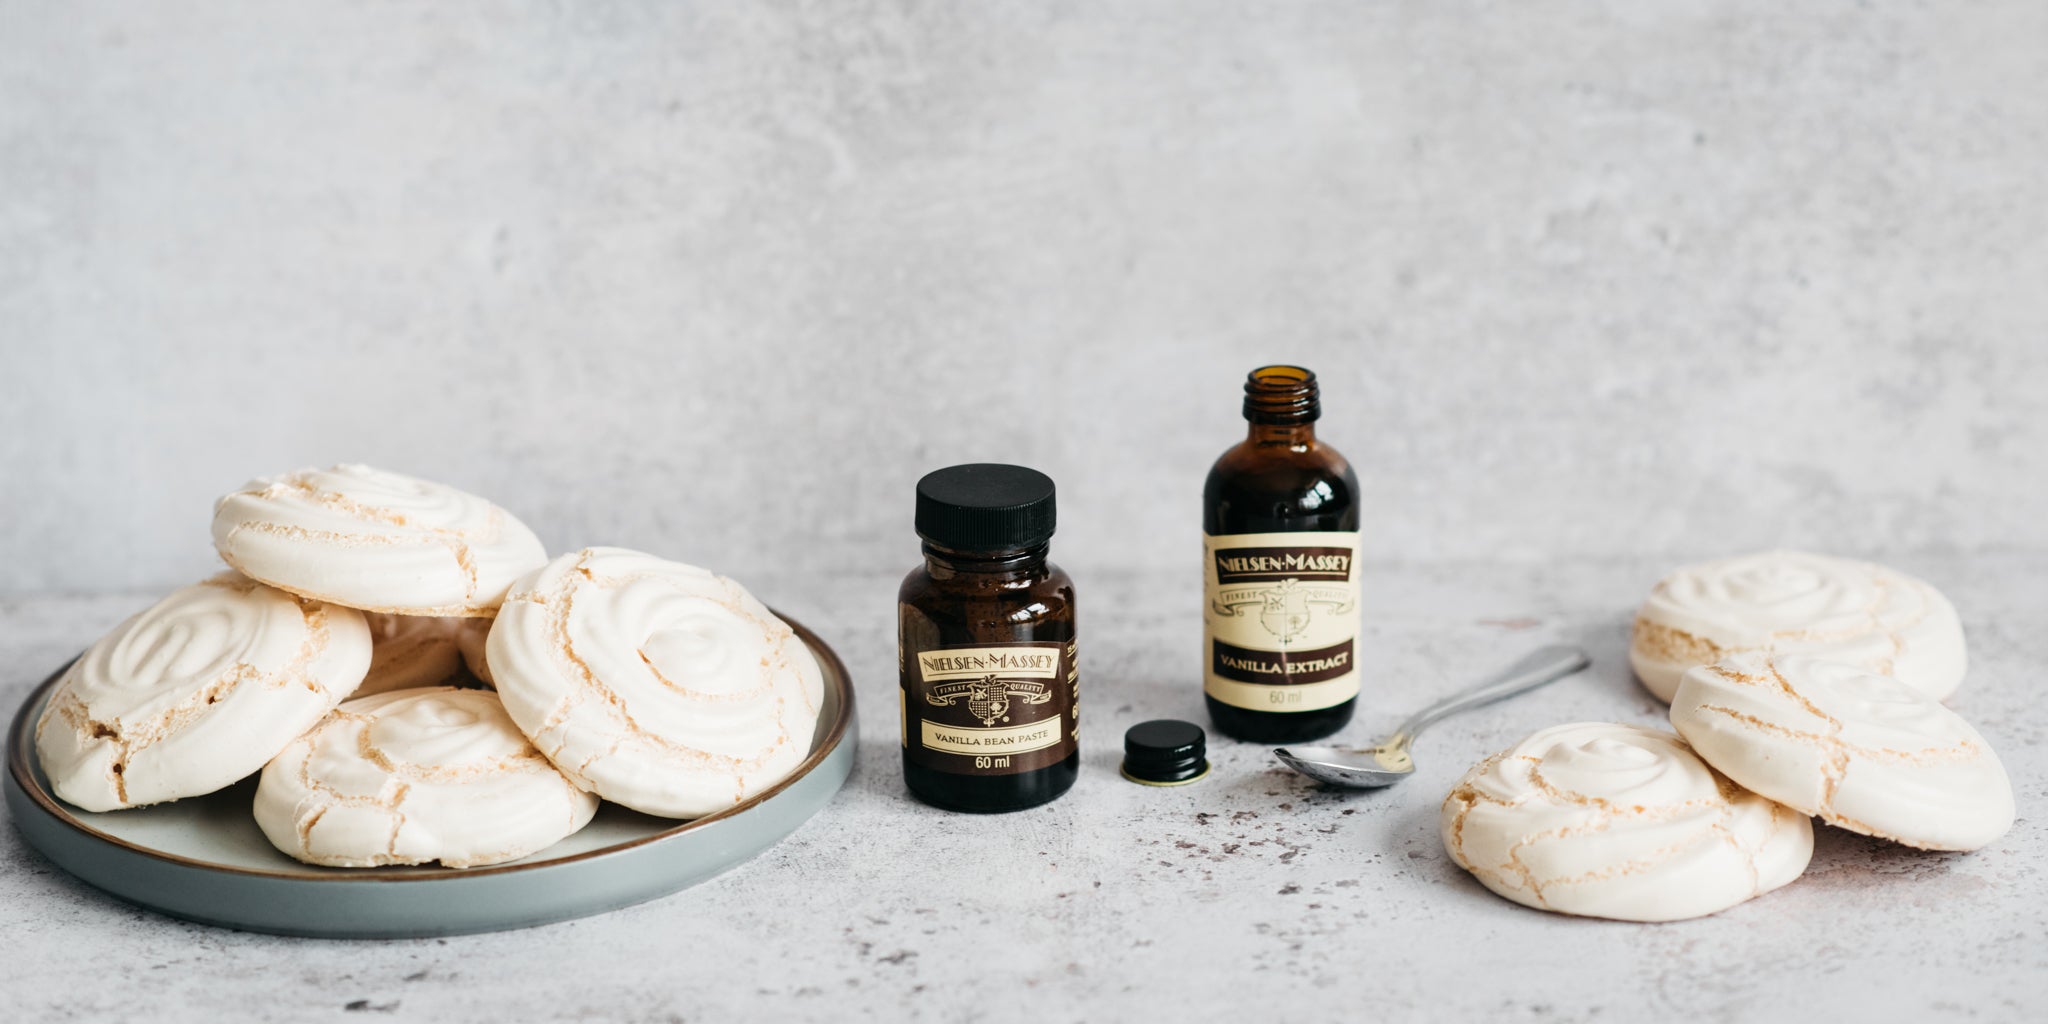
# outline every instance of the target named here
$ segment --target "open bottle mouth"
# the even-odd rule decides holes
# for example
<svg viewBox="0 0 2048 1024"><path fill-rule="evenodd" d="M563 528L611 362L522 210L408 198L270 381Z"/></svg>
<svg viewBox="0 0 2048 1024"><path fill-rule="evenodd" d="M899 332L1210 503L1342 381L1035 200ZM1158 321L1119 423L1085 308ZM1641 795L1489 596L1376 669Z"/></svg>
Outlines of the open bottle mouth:
<svg viewBox="0 0 2048 1024"><path fill-rule="evenodd" d="M1305 368L1291 365L1269 365L1250 371L1245 386L1244 416L1247 420L1258 423L1291 424L1312 422L1320 416L1319 390L1314 372Z"/></svg>

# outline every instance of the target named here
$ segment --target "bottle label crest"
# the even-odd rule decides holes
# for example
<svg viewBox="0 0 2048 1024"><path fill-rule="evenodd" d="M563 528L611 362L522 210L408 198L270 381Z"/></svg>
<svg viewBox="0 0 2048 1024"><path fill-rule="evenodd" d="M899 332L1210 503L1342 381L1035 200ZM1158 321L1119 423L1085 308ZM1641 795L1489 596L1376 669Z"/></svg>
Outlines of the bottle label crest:
<svg viewBox="0 0 2048 1024"><path fill-rule="evenodd" d="M904 665L901 689L903 744L914 762L940 771L974 775L1005 775L1040 769L1062 761L1077 749L1078 679L1073 641L956 645L916 652Z"/></svg>
<svg viewBox="0 0 2048 1024"><path fill-rule="evenodd" d="M1355 565L1359 534L1353 531L1205 535L1205 693L1224 703L1249 710L1286 712L1319 710L1340 704L1360 693L1355 651L1359 625L1359 582Z"/></svg>

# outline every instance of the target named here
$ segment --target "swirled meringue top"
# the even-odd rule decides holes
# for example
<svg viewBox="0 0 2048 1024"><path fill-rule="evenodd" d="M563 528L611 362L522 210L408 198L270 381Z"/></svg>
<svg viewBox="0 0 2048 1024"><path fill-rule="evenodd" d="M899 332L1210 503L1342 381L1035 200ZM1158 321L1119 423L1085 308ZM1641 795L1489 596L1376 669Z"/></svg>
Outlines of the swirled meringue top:
<svg viewBox="0 0 2048 1024"><path fill-rule="evenodd" d="M1580 723L1543 729L1472 769L1447 797L1441 813L1442 837L1452 858L1494 892L1526 905L1565 913L1642 921L1673 920L1713 913L1785 884L1802 873L1812 848L1808 819L1731 785L1695 756L1677 735L1628 725Z"/></svg>
<svg viewBox="0 0 2048 1024"><path fill-rule="evenodd" d="M100 811L167 801L212 792L255 772L293 737L319 719L361 681L371 658L370 637L360 612L305 600L230 572L175 591L97 641L62 677L37 726L38 758L59 797L88 810Z"/></svg>
<svg viewBox="0 0 2048 1024"><path fill-rule="evenodd" d="M1814 654L1890 673L1938 699L1947 697L1961 681L1966 661L1960 622L1946 598L1924 582L1875 564L1794 551L1772 551L1683 567L1658 582L1638 612L1630 659L1647 686L1668 702L1682 671L1740 651L1757 650Z"/></svg>
<svg viewBox="0 0 2048 1024"><path fill-rule="evenodd" d="M488 501L448 486L360 465L340 465L324 470L305 470L252 482L216 501L213 525L214 544L224 559L247 575L298 594L362 609L413 615L490 616L512 580L546 562L543 545L524 524Z"/></svg>
<svg viewBox="0 0 2048 1024"><path fill-rule="evenodd" d="M494 695L486 691L439 687L394 691L349 701L293 742L264 769L255 802L256 819L272 844L306 863L345 867L438 862L451 868L506 862L542 850L585 826L595 813L598 798L574 787L520 733Z"/></svg>
<svg viewBox="0 0 2048 1024"><path fill-rule="evenodd" d="M806 757L823 701L823 673L802 640L741 586L709 571L624 549L593 548L561 557L516 584L488 638L488 661L507 710L540 750L578 784L639 811L669 817L695 817L732 805L781 780Z"/></svg>
<svg viewBox="0 0 2048 1024"><path fill-rule="evenodd" d="M1966 720L1934 699L1896 679L1849 664L1811 656L1745 652L1685 673L1670 711L1673 724L1708 762L1744 787L1840 827L1926 849L1973 850L1997 840L2015 821L2016 807L2009 778L1989 744Z"/></svg>

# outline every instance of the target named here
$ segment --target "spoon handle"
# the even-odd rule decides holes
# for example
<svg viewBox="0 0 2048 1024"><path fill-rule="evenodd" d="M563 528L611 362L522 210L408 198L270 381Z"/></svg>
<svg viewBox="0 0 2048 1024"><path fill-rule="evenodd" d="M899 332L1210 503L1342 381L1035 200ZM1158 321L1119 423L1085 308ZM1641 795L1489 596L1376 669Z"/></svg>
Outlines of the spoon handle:
<svg viewBox="0 0 2048 1024"><path fill-rule="evenodd" d="M1528 691L1584 669L1591 664L1589 656L1580 648L1560 645L1541 648L1524 657L1502 673L1469 689L1454 694L1418 712L1400 726L1394 737L1389 740L1390 745L1413 739L1423 729L1442 718Z"/></svg>

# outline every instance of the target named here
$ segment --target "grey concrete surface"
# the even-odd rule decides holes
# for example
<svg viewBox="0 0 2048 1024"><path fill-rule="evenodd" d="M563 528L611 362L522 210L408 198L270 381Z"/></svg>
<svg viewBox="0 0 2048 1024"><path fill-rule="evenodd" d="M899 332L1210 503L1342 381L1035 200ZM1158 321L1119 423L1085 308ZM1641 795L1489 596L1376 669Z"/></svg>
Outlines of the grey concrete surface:
<svg viewBox="0 0 2048 1024"><path fill-rule="evenodd" d="M1567 3L708 4L0 3L0 593L165 589L210 570L204 525L212 497L254 475L350 459L447 479L506 503L557 549L614 542L751 574L799 564L850 572L899 566L909 546L910 485L923 470L964 459L1026 461L1062 483L1069 563L1146 571L1189 564L1200 475L1237 432L1235 387L1260 361L1302 360L1326 375L1329 436L1368 482L1367 556L1420 562L1714 554L1786 541L1872 555L2048 547L2048 7L2038 3Z"/></svg>
<svg viewBox="0 0 2048 1024"><path fill-rule="evenodd" d="M1136 787L1114 773L1122 729L1156 715L1200 718L1197 600L1171 575L1082 575L1083 774L1074 791L1049 807L1005 816L945 815L906 796L898 767L890 609L895 579L876 575L763 577L756 589L835 643L856 678L866 747L842 797L784 843L726 875L661 901L583 921L495 935L392 943L288 940L183 924L123 905L75 883L0 826L0 986L16 1020L730 1021L743 1020L1119 1021L1158 1020L1617 1021L2038 1020L2048 1011L2047 709L2037 685L2048 648L2038 613L2044 557L1914 559L1902 565L1945 588L1962 611L1973 669L1952 705L1981 728L2013 774L2021 820L1997 845L1970 855L1924 854L1822 827L1809 871L1789 887L1711 918L1656 926L1566 919L1497 899L1447 861L1436 834L1438 801L1469 764L1539 727L1583 719L1658 724L1663 710L1630 679L1624 655L1628 611L1661 562L1375 569L1366 590L1366 697L1352 736L1389 728L1412 708L1546 640L1584 642L1597 660L1591 672L1438 726L1419 744L1417 778L1381 794L1333 794L1275 769L1260 747L1217 741L1211 778L1180 790ZM11 710L45 672L147 596L0 601L0 702Z"/></svg>

